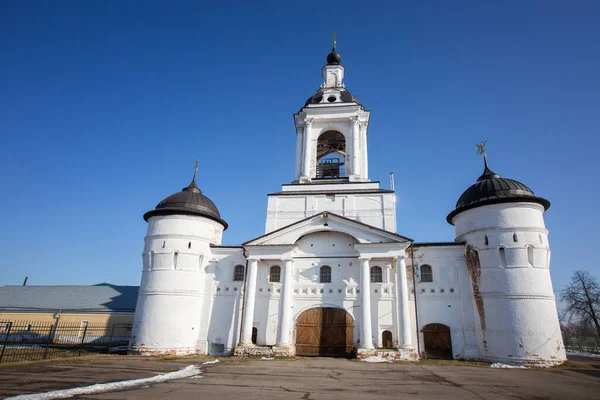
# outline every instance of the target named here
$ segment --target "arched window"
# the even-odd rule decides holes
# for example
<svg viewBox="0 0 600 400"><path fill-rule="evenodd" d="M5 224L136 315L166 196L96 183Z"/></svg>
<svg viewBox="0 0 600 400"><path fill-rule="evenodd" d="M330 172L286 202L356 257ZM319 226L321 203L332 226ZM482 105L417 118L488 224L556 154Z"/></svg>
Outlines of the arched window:
<svg viewBox="0 0 600 400"><path fill-rule="evenodd" d="M342 133L335 131L326 131L319 136L317 142L317 165L316 172L317 174L316 179L324 179L339 178L345 176L345 167L346 149L345 138Z"/></svg>
<svg viewBox="0 0 600 400"><path fill-rule="evenodd" d="M377 266L374 266L370 268L370 281L373 283L382 283L383 279L382 278L382 271L381 267Z"/></svg>
<svg viewBox="0 0 600 400"><path fill-rule="evenodd" d="M387 330L382 332L382 347L385 349L392 349L393 347L392 335L391 331Z"/></svg>
<svg viewBox="0 0 600 400"><path fill-rule="evenodd" d="M280 282L281 272L281 267L279 266L272 266L270 267L269 276L269 282Z"/></svg>
<svg viewBox="0 0 600 400"><path fill-rule="evenodd" d="M234 273L233 280L236 281L243 281L244 279L244 273L245 267L242 265L236 265L234 269Z"/></svg>
<svg viewBox="0 0 600 400"><path fill-rule="evenodd" d="M500 259L502 267L504 268L508 267L507 266L506 252L504 247L500 247L499 250Z"/></svg>
<svg viewBox="0 0 600 400"><path fill-rule="evenodd" d="M322 266L320 269L320 283L331 283L331 267L327 266Z"/></svg>
<svg viewBox="0 0 600 400"><path fill-rule="evenodd" d="M422 265L420 268L420 281L423 282L433 282L432 267L429 265Z"/></svg>

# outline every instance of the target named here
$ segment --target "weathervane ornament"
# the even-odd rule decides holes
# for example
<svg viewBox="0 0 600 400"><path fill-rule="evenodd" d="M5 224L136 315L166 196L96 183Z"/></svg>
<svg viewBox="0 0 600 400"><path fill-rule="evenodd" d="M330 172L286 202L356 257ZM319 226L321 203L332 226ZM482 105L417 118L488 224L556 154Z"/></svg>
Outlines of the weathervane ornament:
<svg viewBox="0 0 600 400"><path fill-rule="evenodd" d="M487 142L487 140L485 141L483 141L478 144L476 144L477 148L477 155L482 154L484 157L485 159L486 155L485 150L485 146Z"/></svg>
<svg viewBox="0 0 600 400"><path fill-rule="evenodd" d="M194 172L194 174L192 182L195 184L196 180L197 173L198 171L199 159L197 159L195 163Z"/></svg>

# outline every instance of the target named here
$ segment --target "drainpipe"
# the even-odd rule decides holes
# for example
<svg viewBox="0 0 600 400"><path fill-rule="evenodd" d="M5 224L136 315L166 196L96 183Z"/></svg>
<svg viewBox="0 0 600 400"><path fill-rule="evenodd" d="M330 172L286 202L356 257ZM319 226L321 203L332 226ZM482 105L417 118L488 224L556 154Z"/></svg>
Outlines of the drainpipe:
<svg viewBox="0 0 600 400"><path fill-rule="evenodd" d="M244 323L244 319L245 297L247 290L246 291L247 281L248 261L246 251L247 251L245 247L243 247L243 254L246 260L246 262L244 274L244 290L242 293L242 301L241 314L239 330L238 345L241 341L242 329ZM237 343L236 346L237 348Z"/></svg>
<svg viewBox="0 0 600 400"><path fill-rule="evenodd" d="M420 347L419 322L418 316L417 297L416 282L417 284L416 277L416 273L414 259L414 242L410 244L412 248L411 255L411 259L413 275L413 284L414 300L415 314L416 328L416 332L417 350L419 357L421 356Z"/></svg>

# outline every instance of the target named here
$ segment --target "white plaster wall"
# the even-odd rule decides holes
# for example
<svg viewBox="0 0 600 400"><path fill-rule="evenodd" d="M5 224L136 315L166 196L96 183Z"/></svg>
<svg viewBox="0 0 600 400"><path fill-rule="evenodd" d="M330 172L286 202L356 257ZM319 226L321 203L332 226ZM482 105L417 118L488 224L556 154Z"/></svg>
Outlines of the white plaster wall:
<svg viewBox="0 0 600 400"><path fill-rule="evenodd" d="M543 217L543 207L533 203L507 203L480 207L457 215L454 220L459 238L465 240L477 250L481 265L481 277L478 285L483 301L483 310L474 306L479 346L482 357L488 360L533 363L556 363L566 360L549 268L550 249Z"/></svg>
<svg viewBox="0 0 600 400"><path fill-rule="evenodd" d="M143 353L159 353L182 354L198 352L197 343L200 338L202 322L201 312L205 293L205 276L204 269L211 255L210 243L220 243L223 226L209 219L197 216L176 215L151 217L148 222L148 228L143 255L143 269L132 334L131 351Z"/></svg>
<svg viewBox="0 0 600 400"><path fill-rule="evenodd" d="M234 270L237 265L247 266L242 248L216 248L212 248L214 257L206 269L207 286L211 287L210 296L206 295L210 300L210 308L204 320L207 328L206 347L209 354L217 356L232 353L240 338L241 320L243 303L244 281L234 281Z"/></svg>
<svg viewBox="0 0 600 400"><path fill-rule="evenodd" d="M463 245L435 246L418 246L414 247L414 265L416 273L416 291L419 329L418 330L419 344L421 355L426 355L422 330L425 325L433 323L444 324L450 328L453 354L453 358L465 358L470 359L479 357L476 335L475 322L473 315L473 300L469 276L466 269ZM433 282L420 282L420 269L421 265L431 265L433 274Z"/></svg>
<svg viewBox="0 0 600 400"><path fill-rule="evenodd" d="M268 199L266 229L265 234L324 211L328 211L372 226L396 233L396 215L394 199L394 193L376 193L372 194L350 193L337 193L332 190L332 194L318 194L310 193L294 195L270 195ZM345 184L339 184L337 190L345 190ZM318 185L309 185L318 190Z"/></svg>
<svg viewBox="0 0 600 400"><path fill-rule="evenodd" d="M546 231L543 216L543 207L539 204L523 202L517 202L515 203L505 203L483 206L468 210L461 213L454 217L453 221L456 229L456 237L458 241L462 241L462 236L467 233L471 233L488 229L495 230L506 228L511 229L515 227L528 228L535 228Z"/></svg>

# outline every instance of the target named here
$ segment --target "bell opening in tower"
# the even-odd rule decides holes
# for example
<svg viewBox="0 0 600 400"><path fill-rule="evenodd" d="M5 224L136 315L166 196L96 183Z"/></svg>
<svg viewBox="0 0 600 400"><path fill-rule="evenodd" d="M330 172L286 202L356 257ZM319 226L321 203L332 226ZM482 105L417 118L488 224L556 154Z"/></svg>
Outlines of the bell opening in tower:
<svg viewBox="0 0 600 400"><path fill-rule="evenodd" d="M346 141L344 135L337 131L330 130L323 133L319 136L317 143L317 158L316 179L338 179L346 176L345 166L346 154Z"/></svg>

